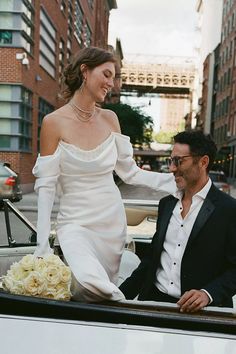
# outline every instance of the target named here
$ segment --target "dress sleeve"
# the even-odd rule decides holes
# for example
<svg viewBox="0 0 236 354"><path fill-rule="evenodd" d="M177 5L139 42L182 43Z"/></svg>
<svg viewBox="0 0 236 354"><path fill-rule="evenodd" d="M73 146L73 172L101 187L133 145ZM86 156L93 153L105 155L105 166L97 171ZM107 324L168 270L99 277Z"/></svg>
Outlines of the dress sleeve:
<svg viewBox="0 0 236 354"><path fill-rule="evenodd" d="M117 174L125 183L135 185L143 186L147 186L155 190L159 190L167 192L171 194L176 191L176 185L174 179L173 173L161 173L143 170L137 166L133 158L133 149L128 136L123 135L116 133L116 143L118 156L117 158L117 162L115 167L115 171Z"/></svg>
<svg viewBox="0 0 236 354"><path fill-rule="evenodd" d="M35 252L35 256L42 256L53 252L54 251L50 248L48 239L50 234L51 226L51 214L56 192L56 187L58 179L60 172L60 152L58 148L53 155L38 157L35 165L33 169L33 175L37 178L36 180L34 189L38 195L38 207L37 230L37 239L38 245Z"/></svg>

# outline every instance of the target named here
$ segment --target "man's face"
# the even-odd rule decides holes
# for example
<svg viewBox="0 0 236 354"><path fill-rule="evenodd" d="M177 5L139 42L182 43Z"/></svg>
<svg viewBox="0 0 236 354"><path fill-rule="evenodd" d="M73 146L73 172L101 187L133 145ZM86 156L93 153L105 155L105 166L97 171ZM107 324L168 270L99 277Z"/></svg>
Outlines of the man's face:
<svg viewBox="0 0 236 354"><path fill-rule="evenodd" d="M180 190L187 190L195 188L198 184L202 177L203 170L202 172L200 161L200 157L192 156L189 147L189 145L176 143L173 148L171 155L172 161L169 168L170 172L174 174L177 187Z"/></svg>

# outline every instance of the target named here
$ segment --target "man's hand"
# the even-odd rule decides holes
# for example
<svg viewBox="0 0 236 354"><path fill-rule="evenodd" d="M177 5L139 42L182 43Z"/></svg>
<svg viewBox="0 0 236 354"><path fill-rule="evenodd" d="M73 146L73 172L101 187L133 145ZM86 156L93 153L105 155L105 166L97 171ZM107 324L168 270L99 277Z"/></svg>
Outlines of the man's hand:
<svg viewBox="0 0 236 354"><path fill-rule="evenodd" d="M182 295L182 296L177 303L180 307L180 312L195 312L201 310L201 309L209 304L210 300L208 296L204 291L192 289L193 290L187 291Z"/></svg>

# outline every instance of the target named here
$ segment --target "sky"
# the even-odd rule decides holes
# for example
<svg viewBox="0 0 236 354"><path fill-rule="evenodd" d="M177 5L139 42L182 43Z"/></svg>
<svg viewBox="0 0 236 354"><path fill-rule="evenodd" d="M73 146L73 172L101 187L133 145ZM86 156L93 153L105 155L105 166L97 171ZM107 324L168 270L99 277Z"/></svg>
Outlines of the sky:
<svg viewBox="0 0 236 354"><path fill-rule="evenodd" d="M172 63L170 57L196 57L195 49L197 44L197 36L196 27L197 21L196 4L197 0L117 0L118 9L113 9L110 14L109 31L109 43L115 47L116 38L120 39L124 56L124 60L136 62L165 62ZM154 131L158 132L160 128L160 101L158 97L151 100L150 106L150 98L143 96L138 98L125 96L120 98L123 103L127 103L133 106L139 106L144 112L152 117L154 122ZM172 60L176 63L176 58Z"/></svg>
<svg viewBox="0 0 236 354"><path fill-rule="evenodd" d="M115 38L120 38L123 51L125 57L136 59L144 54L150 56L156 55L167 56L195 56L196 38L196 31L197 17L195 8L197 0L117 0L118 9L113 9L110 14L109 31L109 44L115 45Z"/></svg>

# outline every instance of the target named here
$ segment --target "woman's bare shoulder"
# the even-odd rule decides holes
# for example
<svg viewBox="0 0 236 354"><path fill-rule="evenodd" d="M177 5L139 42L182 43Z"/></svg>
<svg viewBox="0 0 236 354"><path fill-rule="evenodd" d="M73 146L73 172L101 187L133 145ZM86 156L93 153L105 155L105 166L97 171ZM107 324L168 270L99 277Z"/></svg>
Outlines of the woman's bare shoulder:
<svg viewBox="0 0 236 354"><path fill-rule="evenodd" d="M112 131L120 133L121 132L120 127L119 120L115 112L111 110L107 109L101 109L102 116L104 117L110 126L110 127Z"/></svg>
<svg viewBox="0 0 236 354"><path fill-rule="evenodd" d="M40 153L43 157L45 155L49 155L53 154L57 147L62 135L64 123L64 108L62 107L46 115L43 119L40 134Z"/></svg>

